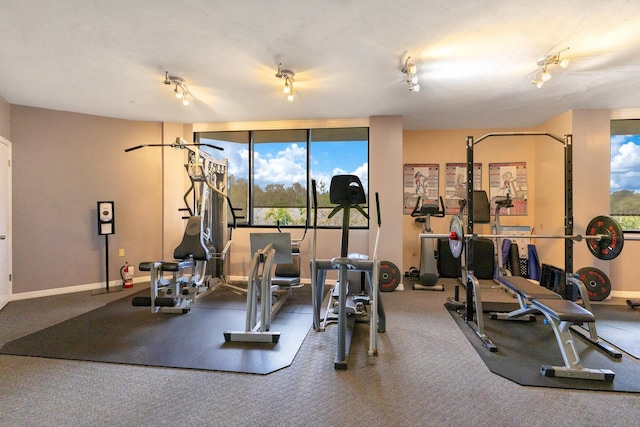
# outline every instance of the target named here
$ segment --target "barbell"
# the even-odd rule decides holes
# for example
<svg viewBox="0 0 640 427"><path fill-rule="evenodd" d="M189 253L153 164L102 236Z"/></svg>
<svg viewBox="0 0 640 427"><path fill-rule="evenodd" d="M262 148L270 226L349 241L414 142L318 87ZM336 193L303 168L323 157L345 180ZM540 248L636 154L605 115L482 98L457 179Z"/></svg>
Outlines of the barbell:
<svg viewBox="0 0 640 427"><path fill-rule="evenodd" d="M605 260L610 260L615 258L621 253L625 239L622 228L614 218L607 216L597 216L590 221L586 229L585 235L578 234L572 235L523 235L477 234L475 233L470 236L465 236L462 219L458 215L454 215L451 219L448 234L428 234L430 233L419 234L420 238L448 238L451 252L454 257L459 258L462 252L464 242L469 239L476 240L479 238L488 238L492 239L505 238L557 239L568 239L579 242L585 240L589 250L595 257Z"/></svg>

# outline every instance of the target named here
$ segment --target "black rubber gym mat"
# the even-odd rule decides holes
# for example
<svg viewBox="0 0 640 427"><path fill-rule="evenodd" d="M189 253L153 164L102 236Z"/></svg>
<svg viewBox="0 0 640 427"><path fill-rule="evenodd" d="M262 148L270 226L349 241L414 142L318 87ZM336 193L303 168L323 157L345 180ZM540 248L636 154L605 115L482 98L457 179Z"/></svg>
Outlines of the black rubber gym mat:
<svg viewBox="0 0 640 427"><path fill-rule="evenodd" d="M291 364L312 324L311 292L305 287L295 290L293 301L285 305L273 320L271 330L281 332L278 344L252 343L225 343L223 332L231 330L244 330L245 320L245 297L233 293L225 289L217 289L206 297L200 299L187 314L151 314L149 307L133 307L130 300L136 296L148 296L148 289L115 301L92 311L5 344L0 351L3 354L177 368L239 372L257 374L267 374L286 367Z"/></svg>
<svg viewBox="0 0 640 427"><path fill-rule="evenodd" d="M491 372L524 386L536 386L540 387L640 393L640 361L625 354L621 359L612 359L596 348L577 336L574 339L584 368L609 369L615 373L615 379L611 382L589 380L546 377L540 373L541 365L564 366L563 360L551 326L543 323L543 316L539 316L536 322L526 322L495 320L490 319L488 313L484 315L485 333L498 348L497 352L490 352L482 343L473 330L456 311L450 310L451 315Z"/></svg>
<svg viewBox="0 0 640 427"><path fill-rule="evenodd" d="M632 309L622 301L621 304L616 305L607 303L591 303L591 309L597 320L597 327L598 335L604 340L614 345L623 351L640 360L640 309Z"/></svg>

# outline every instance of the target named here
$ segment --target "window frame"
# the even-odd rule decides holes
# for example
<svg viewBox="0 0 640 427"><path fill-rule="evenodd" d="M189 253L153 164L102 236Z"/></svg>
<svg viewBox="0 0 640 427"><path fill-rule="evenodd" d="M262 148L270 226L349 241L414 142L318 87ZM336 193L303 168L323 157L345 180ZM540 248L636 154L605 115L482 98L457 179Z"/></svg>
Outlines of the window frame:
<svg viewBox="0 0 640 427"><path fill-rule="evenodd" d="M640 119L630 119L612 119L610 130L610 183L615 182L614 177L619 171L614 169L616 157L619 153L613 148L620 144L617 140L619 136L631 137L626 139L624 144L632 143L640 148ZM619 222L622 228L624 233L640 233L640 204L636 213L631 212L627 214L613 211L614 195L622 191L629 191L633 192L625 197L630 197L640 201L640 192L633 189L623 188L616 188L614 192L610 185L609 195L610 199L610 206L609 211L611 216ZM640 176L640 165L636 171ZM628 227L635 222L636 227Z"/></svg>
<svg viewBox="0 0 640 427"><path fill-rule="evenodd" d="M370 129L368 125L355 125L353 126L293 128L278 129L274 128L249 130L245 129L231 130L194 130L194 141L205 143L210 142L214 144L217 140L212 138L216 133L227 134L236 132L241 133L248 133L247 185L246 211L239 213L246 218L237 222L237 227L273 228L275 224L256 224L255 211L254 177L255 169L254 159L255 155L256 134L266 131L291 132L305 132L306 138L304 145L306 152L305 166L306 180L305 184L306 198L304 207L297 206L285 207L287 209L306 209L305 219L309 227L312 225L313 211L312 205L311 184L313 167L312 162L313 155L312 150L313 145L331 141L318 140L313 141L313 132L318 130L321 135L333 130L338 136L342 130L348 135L352 129L357 131L351 134L357 135L360 131L366 135L366 140L345 140L336 139L335 142L366 142L366 158L361 160L366 161L366 185L363 181L367 198L367 204L362 206L365 212L370 213L369 184ZM353 211L350 229L370 229L370 219L363 219L359 213ZM341 213L336 215L337 220L330 224L318 224L317 229L341 229ZM305 224L283 224L281 228L304 228ZM363 225L355 224L353 217L360 217L359 221L364 223ZM224 152L218 153L218 157L228 158ZM230 193L228 197L232 198L231 189L231 184L228 189ZM323 210L330 210L333 208L319 207ZM233 180L244 179L243 175ZM294 185L292 182L284 185ZM228 220L231 224L231 216ZM232 181L229 175L228 180ZM328 185L326 189L328 195Z"/></svg>

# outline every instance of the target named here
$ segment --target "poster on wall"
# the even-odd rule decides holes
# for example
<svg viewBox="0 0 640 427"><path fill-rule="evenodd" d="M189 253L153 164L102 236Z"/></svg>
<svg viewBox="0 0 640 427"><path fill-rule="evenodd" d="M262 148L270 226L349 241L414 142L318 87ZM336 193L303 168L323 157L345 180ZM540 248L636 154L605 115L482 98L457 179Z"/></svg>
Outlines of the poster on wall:
<svg viewBox="0 0 640 427"><path fill-rule="evenodd" d="M420 206L431 205L438 206L439 190L439 164L404 164L404 193L403 214L410 215L416 205L418 199L420 196Z"/></svg>
<svg viewBox="0 0 640 427"><path fill-rule="evenodd" d="M512 201L513 206L510 208L501 208L500 215L527 215L527 200L528 196L527 187L527 177L526 162L510 162L508 163L489 163L489 184L490 188L489 197L492 205L499 199L503 199L508 196Z"/></svg>
<svg viewBox="0 0 640 427"><path fill-rule="evenodd" d="M445 211L447 215L455 215L460 214L460 200L467 200L467 186L466 181L467 167L467 163L446 163L445 170ZM481 163L474 163L473 174L473 185L474 189L481 189L481 175L482 167Z"/></svg>

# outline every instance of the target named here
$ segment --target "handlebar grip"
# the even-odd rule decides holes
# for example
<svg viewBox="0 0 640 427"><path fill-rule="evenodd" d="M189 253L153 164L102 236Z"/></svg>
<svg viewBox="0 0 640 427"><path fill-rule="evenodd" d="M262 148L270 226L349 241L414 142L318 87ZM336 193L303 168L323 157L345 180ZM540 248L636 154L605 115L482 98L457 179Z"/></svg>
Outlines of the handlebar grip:
<svg viewBox="0 0 640 427"><path fill-rule="evenodd" d="M377 213L377 219L378 227L382 226L381 225L381 215L379 199L379 194L377 191L375 194L376 205Z"/></svg>
<svg viewBox="0 0 640 427"><path fill-rule="evenodd" d="M139 146L129 147L131 148L127 148L123 151L128 152L132 151L145 147L145 145L137 145Z"/></svg>
<svg viewBox="0 0 640 427"><path fill-rule="evenodd" d="M311 183L312 189L312 195L314 210L314 227L318 226L317 225L317 194L316 183L315 179L312 179Z"/></svg>

